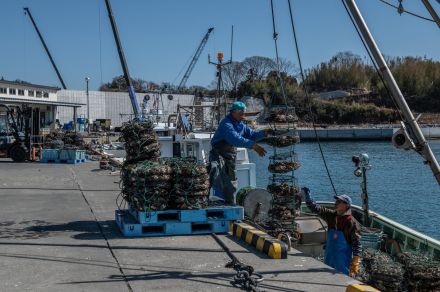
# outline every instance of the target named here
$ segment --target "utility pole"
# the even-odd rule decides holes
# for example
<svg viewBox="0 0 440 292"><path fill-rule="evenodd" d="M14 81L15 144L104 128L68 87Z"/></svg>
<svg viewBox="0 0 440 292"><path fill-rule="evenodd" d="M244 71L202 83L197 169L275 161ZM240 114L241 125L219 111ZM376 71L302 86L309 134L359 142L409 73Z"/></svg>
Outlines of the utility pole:
<svg viewBox="0 0 440 292"><path fill-rule="evenodd" d="M86 84L86 88L87 106L87 125L89 135L90 133L90 124L91 126L90 117L90 109L89 92L89 84L90 78L88 77L85 78Z"/></svg>
<svg viewBox="0 0 440 292"><path fill-rule="evenodd" d="M208 55L208 60L209 64L212 64L216 66L217 72L217 92L216 96L215 103L214 102L217 112L217 125L220 123L221 115L226 116L227 112L227 99L222 90L223 81L222 76L222 70L223 66L230 64L232 61L230 60L224 63L223 62L223 53L219 52L217 55L218 62L217 63L213 62L211 62L210 57L210 55ZM221 97L223 97L223 112L221 112Z"/></svg>
<svg viewBox="0 0 440 292"><path fill-rule="evenodd" d="M361 34L367 45L384 79L384 81L389 88L391 95L403 117L405 128L403 128L405 139L408 138L410 144L414 145L412 148L425 159L425 163L429 165L438 183L440 184L440 167L420 128L418 124L396 82L384 58L368 28L356 4L355 0L344 0Z"/></svg>

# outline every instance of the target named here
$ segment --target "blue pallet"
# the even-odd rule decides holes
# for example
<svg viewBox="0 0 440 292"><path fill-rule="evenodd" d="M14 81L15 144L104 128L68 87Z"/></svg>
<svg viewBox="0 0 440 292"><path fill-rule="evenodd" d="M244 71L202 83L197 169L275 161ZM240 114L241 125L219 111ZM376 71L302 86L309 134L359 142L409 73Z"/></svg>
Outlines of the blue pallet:
<svg viewBox="0 0 440 292"><path fill-rule="evenodd" d="M59 159L59 157L60 149L42 149L42 159L45 160L55 160Z"/></svg>
<svg viewBox="0 0 440 292"><path fill-rule="evenodd" d="M122 234L127 237L148 237L161 236L184 235L210 234L213 233L225 233L229 232L231 221L225 220L212 220L201 222L173 222L148 224L144 223L140 223L126 210L115 210L115 220Z"/></svg>
<svg viewBox="0 0 440 292"><path fill-rule="evenodd" d="M39 161L41 162L39 163L45 163L62 164L76 164L83 163L87 161L86 159L66 160L62 159L43 159Z"/></svg>
<svg viewBox="0 0 440 292"><path fill-rule="evenodd" d="M59 159L62 160L80 160L85 159L85 154L86 156L85 150L64 150L64 149L60 151L59 155Z"/></svg>
<svg viewBox="0 0 440 292"><path fill-rule="evenodd" d="M138 222L143 224L174 222L202 222L210 220L219 221L224 220L229 221L244 220L244 211L243 207L237 206L223 206L221 207L210 207L206 209L188 210L175 210L153 211L137 211L129 207L129 212Z"/></svg>

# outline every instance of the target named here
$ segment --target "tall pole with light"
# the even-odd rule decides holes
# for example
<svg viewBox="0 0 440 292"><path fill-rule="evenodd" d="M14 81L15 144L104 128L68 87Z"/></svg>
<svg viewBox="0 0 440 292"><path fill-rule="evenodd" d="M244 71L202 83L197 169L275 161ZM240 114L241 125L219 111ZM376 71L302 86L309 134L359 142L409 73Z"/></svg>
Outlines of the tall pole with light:
<svg viewBox="0 0 440 292"><path fill-rule="evenodd" d="M89 93L89 84L90 78L88 77L85 78L86 84L86 88L87 106L87 130L89 134L90 132L90 110Z"/></svg>

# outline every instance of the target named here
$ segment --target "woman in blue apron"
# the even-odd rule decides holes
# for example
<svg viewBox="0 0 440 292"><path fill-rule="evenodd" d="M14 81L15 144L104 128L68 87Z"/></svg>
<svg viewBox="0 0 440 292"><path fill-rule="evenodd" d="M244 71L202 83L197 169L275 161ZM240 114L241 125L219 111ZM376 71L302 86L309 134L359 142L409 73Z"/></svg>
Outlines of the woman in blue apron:
<svg viewBox="0 0 440 292"><path fill-rule="evenodd" d="M328 231L325 252L325 256L324 263L347 275L354 276L358 273L359 262L361 253L360 232L360 224L352 217L351 210L351 205L352 201L350 197L344 194L335 196L335 210L322 207L313 200L310 195L310 190L307 188L303 188L304 195L307 205L313 212L318 214L321 218L325 220L328 225Z"/></svg>

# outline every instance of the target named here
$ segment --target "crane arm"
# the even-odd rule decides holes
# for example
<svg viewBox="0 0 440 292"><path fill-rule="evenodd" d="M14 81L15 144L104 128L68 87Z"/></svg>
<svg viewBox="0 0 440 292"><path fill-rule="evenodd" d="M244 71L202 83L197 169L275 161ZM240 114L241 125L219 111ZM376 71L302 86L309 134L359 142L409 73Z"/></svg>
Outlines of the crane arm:
<svg viewBox="0 0 440 292"><path fill-rule="evenodd" d="M204 48L205 47L211 33L214 29L215 28L209 28L207 32L200 43L192 60L181 81L178 87L178 90L182 89L185 85L195 66Z"/></svg>
<svg viewBox="0 0 440 292"><path fill-rule="evenodd" d="M130 75L123 50L120 40L118 30L114 18L111 6L110 0L105 0L106 5L113 33L117 47L120 60L126 82L128 89L128 91L132 105L135 118L139 120L143 120L142 112L140 110L139 104L136 95L135 90L131 81Z"/></svg>
<svg viewBox="0 0 440 292"><path fill-rule="evenodd" d="M24 7L24 13L29 16L30 19L36 31L45 50L56 73L59 80L62 85L63 89L67 89L67 88L56 65L48 48L38 28L30 11L28 7Z"/></svg>

